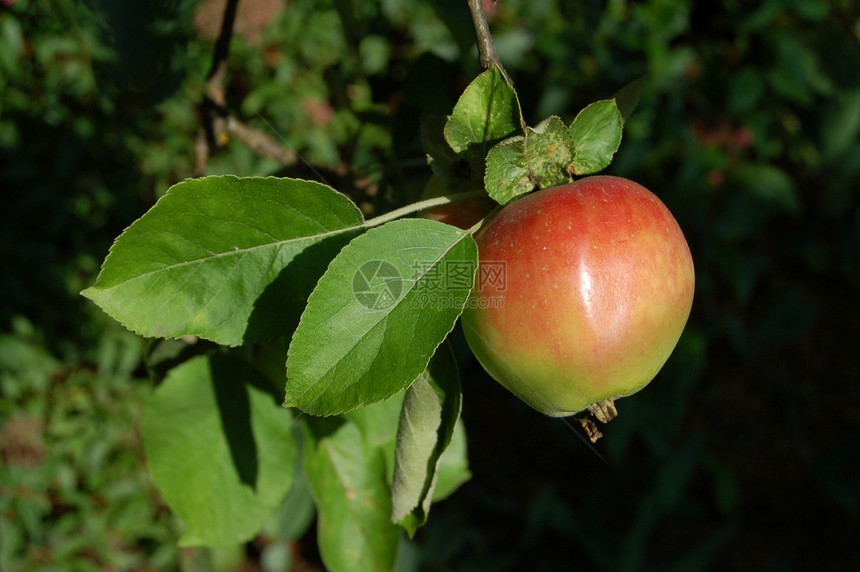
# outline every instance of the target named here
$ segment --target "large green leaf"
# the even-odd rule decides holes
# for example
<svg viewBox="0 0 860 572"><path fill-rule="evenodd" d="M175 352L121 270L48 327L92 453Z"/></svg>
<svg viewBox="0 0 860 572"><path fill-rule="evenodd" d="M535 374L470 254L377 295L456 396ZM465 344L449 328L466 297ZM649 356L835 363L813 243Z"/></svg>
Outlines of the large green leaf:
<svg viewBox="0 0 860 572"><path fill-rule="evenodd" d="M318 543L324 564L332 572L387 572L393 569L399 538L398 527L390 522L390 489L386 483L384 458L381 450L367 447L361 431L355 423L339 418L308 418L304 456L305 472L318 508Z"/></svg>
<svg viewBox="0 0 860 572"><path fill-rule="evenodd" d="M290 334L316 281L339 249L358 232L364 218L354 204L345 196L319 183L290 179L217 176L185 181L174 186L142 217L125 230L114 243L94 286L82 292L119 322L143 336L168 338L191 334L227 345L275 338Z"/></svg>
<svg viewBox="0 0 860 572"><path fill-rule="evenodd" d="M398 427L394 477L392 487L392 521L404 527L411 536L426 522L432 500L437 477L437 471L442 455L450 443L460 414L461 404L461 392L455 357L449 344L444 344L434 356L427 369L406 391Z"/></svg>
<svg viewBox="0 0 860 572"><path fill-rule="evenodd" d="M389 399L355 409L344 415L344 417L357 425L362 433L366 446L369 450L376 449L382 451L385 461L386 482L391 485L394 469L395 447L398 424L405 393L401 391Z"/></svg>
<svg viewBox="0 0 860 572"><path fill-rule="evenodd" d="M623 126L623 120L622 115L614 99L595 102L589 105L578 114L571 125L570 130L573 140L573 155L572 172L577 175L585 175L595 173L603 169L609 165L620 144Z"/></svg>
<svg viewBox="0 0 860 572"><path fill-rule="evenodd" d="M308 304L292 339L287 360L286 406L293 406L315 415L334 415L389 398L404 389L423 372L437 347L452 329L468 298L477 266L477 246L469 233L443 223L419 219L408 219L388 223L356 238L338 254L308 300Z"/></svg>
<svg viewBox="0 0 860 572"><path fill-rule="evenodd" d="M180 542L184 545L231 545L248 540L256 534L272 514L290 488L296 455L296 447L290 428L292 420L290 412L279 406L265 386L267 382L243 360L225 355L195 357L174 369L146 402L141 421L141 428L146 455L152 478L170 507L187 525Z"/></svg>

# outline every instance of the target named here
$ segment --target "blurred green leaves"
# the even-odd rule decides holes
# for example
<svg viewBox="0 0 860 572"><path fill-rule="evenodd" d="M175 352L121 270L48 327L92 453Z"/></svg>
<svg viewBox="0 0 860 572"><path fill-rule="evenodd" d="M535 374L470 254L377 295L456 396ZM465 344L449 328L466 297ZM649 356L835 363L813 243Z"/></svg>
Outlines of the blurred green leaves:
<svg viewBox="0 0 860 572"><path fill-rule="evenodd" d="M135 424L143 401L151 390L149 383L131 376L141 361L143 346L139 338L109 326L86 364L57 360L32 325L18 318L10 332L0 335L0 533L0 567L4 570L29 570L37 563L49 562L66 570L91 570L95 563L105 567L146 567L154 569L172 568L179 557L175 543L178 533L173 518L152 501L156 494L142 462L140 441Z"/></svg>

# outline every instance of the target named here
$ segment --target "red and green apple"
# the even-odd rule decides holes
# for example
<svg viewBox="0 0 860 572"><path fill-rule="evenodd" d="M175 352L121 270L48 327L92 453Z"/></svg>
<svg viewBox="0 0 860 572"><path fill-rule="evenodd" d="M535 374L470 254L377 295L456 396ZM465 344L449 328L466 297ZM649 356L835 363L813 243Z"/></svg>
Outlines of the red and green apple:
<svg viewBox="0 0 860 572"><path fill-rule="evenodd" d="M536 410L553 417L567 416L608 403L614 414L611 400L632 394L647 385L664 365L680 338L691 309L694 290L694 269L690 251L681 229L667 207L650 191L631 180L610 176L595 176L525 195L504 207L476 232L480 263L475 289L461 319L466 339L480 363L494 379Z"/></svg>

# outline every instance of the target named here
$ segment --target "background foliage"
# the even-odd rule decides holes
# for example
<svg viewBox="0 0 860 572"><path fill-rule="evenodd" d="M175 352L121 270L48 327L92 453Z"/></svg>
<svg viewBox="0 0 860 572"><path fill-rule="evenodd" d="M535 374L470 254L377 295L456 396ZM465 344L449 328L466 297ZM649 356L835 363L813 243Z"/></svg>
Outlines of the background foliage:
<svg viewBox="0 0 860 572"><path fill-rule="evenodd" d="M860 516L860 362L856 354L860 245L860 8L854 0L673 1L505 0L489 9L497 47L514 82L529 125L555 113L569 123L576 111L645 74L643 93L609 172L634 178L657 193L673 210L690 243L697 269L697 290L691 322L668 366L646 390L619 403L620 414L592 452L564 422L534 414L488 379L457 337L472 480L435 511L397 563L408 570L556 570L575 561L599 570L784 570L857 568L860 554L851 537ZM23 0L0 8L0 186L8 198L1 214L0 323L0 568L5 570L234 569L245 559L272 571L318 565L306 522L274 522L253 543L233 550L207 551L175 548L182 530L149 482L140 442L139 410L153 389L148 370L154 348L119 327L76 293L91 284L112 240L173 183L201 173L195 152L200 126L198 112L223 2ZM304 159L286 165L260 158L233 137L208 162L206 174L285 175L321 180L352 196L369 215L417 199L429 174L420 142L420 115L449 113L462 89L479 71L466 4L458 0L311 1L243 0L228 63L227 106L235 116L273 136ZM287 499L301 508L307 493Z"/></svg>

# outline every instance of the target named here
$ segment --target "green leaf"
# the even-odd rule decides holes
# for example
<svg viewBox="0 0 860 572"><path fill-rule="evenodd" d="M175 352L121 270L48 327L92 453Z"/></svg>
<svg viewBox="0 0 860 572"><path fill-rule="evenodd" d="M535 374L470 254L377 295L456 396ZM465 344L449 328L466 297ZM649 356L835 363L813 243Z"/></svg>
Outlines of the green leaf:
<svg viewBox="0 0 860 572"><path fill-rule="evenodd" d="M387 572L393 569L399 538L399 530L389 519L391 507L390 490L385 479L385 466L381 449L367 449L360 429L356 424L340 418L308 418L304 456L305 472L318 508L318 544L326 569L335 572Z"/></svg>
<svg viewBox="0 0 860 572"><path fill-rule="evenodd" d="M516 136L499 143L491 149L487 156L484 184L489 195L500 204L504 205L519 196L526 194L534 189L535 184L530 177L529 169L525 154L525 136Z"/></svg>
<svg viewBox="0 0 860 572"><path fill-rule="evenodd" d="M487 157L487 165L485 175L485 186L489 195L500 204L506 204L516 198L530 192L535 188L547 188L568 182L571 178L567 170L572 160L571 150L572 142L570 133L559 117L552 116L534 128L526 128L525 136L516 136L503 141L492 148Z"/></svg>
<svg viewBox="0 0 860 572"><path fill-rule="evenodd" d="M622 134L623 122L621 113L615 101L611 99L596 102L589 105L578 114L571 125L570 130L573 140L573 155L572 172L577 175L585 175L595 173L603 169L609 165L620 144Z"/></svg>
<svg viewBox="0 0 860 572"><path fill-rule="evenodd" d="M454 355L450 344L444 344L434 356L427 369L406 391L398 427L394 477L392 487L392 521L404 526L411 538L417 529L426 522L432 500L437 477L437 470L443 453L451 441L461 411L461 388Z"/></svg>
<svg viewBox="0 0 860 572"><path fill-rule="evenodd" d="M452 193L481 190L485 168L485 160L488 150L495 144L506 137L522 132L522 117L516 93L499 70L495 68L479 75L466 89L459 99L450 117L446 120L435 117L422 117L422 140L429 157L432 170Z"/></svg>
<svg viewBox="0 0 860 572"><path fill-rule="evenodd" d="M452 114L445 126L444 135L451 148L458 153L474 150L478 156L484 157L488 149L498 141L520 132L522 124L519 103L515 92L498 68L493 68L479 75L466 89L455 106Z"/></svg>
<svg viewBox="0 0 860 572"><path fill-rule="evenodd" d="M280 505L260 532L272 539L291 541L297 540L304 535L313 523L316 515L315 504L303 470L303 459L299 458L297 463L299 470L295 472L292 486ZM301 431L298 436L301 438Z"/></svg>
<svg viewBox="0 0 860 572"><path fill-rule="evenodd" d="M291 342L287 362L286 406L295 407L314 415L334 415L389 398L404 389L423 372L437 347L452 329L468 298L477 266L477 246L469 233L443 223L420 219L408 219L388 223L356 238L337 255L312 294Z"/></svg>
<svg viewBox="0 0 860 572"><path fill-rule="evenodd" d="M279 338L289 334L294 328L309 293L331 259L359 230L364 218L350 199L319 183L290 179L217 176L184 181L172 187L150 210L123 232L113 245L94 286L82 292L123 325L144 336L169 338L192 334L226 345Z"/></svg>
<svg viewBox="0 0 860 572"><path fill-rule="evenodd" d="M572 142L570 133L559 117L553 116L541 122L536 128L527 130L525 144L525 156L530 172L530 177L540 189L556 186L570 181L570 176L567 169L572 159L571 150Z"/></svg>
<svg viewBox="0 0 860 572"><path fill-rule="evenodd" d="M141 428L146 455L152 478L170 507L188 525L180 541L182 545L224 546L243 542L253 537L267 521L290 488L297 448L290 432L291 414L277 404L265 387L267 382L244 361L227 355L196 356L173 370L148 400L142 413Z"/></svg>
<svg viewBox="0 0 860 572"><path fill-rule="evenodd" d="M435 488L433 492L433 502L441 501L457 490L460 486L472 477L468 467L467 444L465 429L461 417L456 424L450 443L443 454L437 468L437 479Z"/></svg>
<svg viewBox="0 0 860 572"><path fill-rule="evenodd" d="M386 473L386 482L390 484L393 478L396 437L400 413L402 406L405 392L402 391L389 399L355 409L344 415L344 417L357 425L361 431L368 449L379 449L383 454L385 461Z"/></svg>

